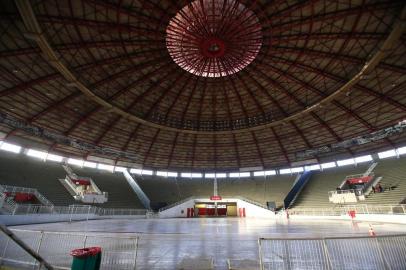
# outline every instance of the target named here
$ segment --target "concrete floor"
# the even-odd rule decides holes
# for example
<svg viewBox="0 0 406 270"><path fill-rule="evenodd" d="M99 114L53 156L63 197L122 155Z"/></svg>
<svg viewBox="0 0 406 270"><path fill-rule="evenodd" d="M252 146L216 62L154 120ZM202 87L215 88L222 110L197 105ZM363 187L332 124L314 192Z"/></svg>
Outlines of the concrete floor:
<svg viewBox="0 0 406 270"><path fill-rule="evenodd" d="M70 232L77 232L102 233L106 235L139 235L139 243L137 265L137 269L179 269L180 262L185 259L201 259L203 265L206 258L213 258L215 269L227 269L227 259L243 261L258 261L258 237L316 237L321 236L325 237L358 235L367 236L370 223L378 235L404 233L406 225L342 221L324 221L316 220L312 221L255 219L225 218L196 218L194 219L153 219L97 220L67 223L58 223L16 226L12 228L35 230ZM192 269L199 269L198 265Z"/></svg>

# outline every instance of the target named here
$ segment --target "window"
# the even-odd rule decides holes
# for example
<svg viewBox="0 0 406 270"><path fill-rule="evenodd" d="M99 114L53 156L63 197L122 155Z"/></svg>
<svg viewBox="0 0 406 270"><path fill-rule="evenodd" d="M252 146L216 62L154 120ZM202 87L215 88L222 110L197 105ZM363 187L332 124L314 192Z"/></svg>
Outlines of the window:
<svg viewBox="0 0 406 270"><path fill-rule="evenodd" d="M141 173L143 175L153 175L153 171L151 170L142 170Z"/></svg>
<svg viewBox="0 0 406 270"><path fill-rule="evenodd" d="M279 173L282 174L291 174L291 169L290 168L288 169L283 169L279 170Z"/></svg>
<svg viewBox="0 0 406 270"><path fill-rule="evenodd" d="M406 154L406 147L400 147L402 148L398 148L397 151L399 155L401 155Z"/></svg>
<svg viewBox="0 0 406 270"><path fill-rule="evenodd" d="M355 160L351 158L352 159L341 160L337 161L337 165L339 166L343 166L350 165L355 163Z"/></svg>
<svg viewBox="0 0 406 270"><path fill-rule="evenodd" d="M320 170L321 168L322 167L318 164L314 164L316 165L305 166L305 171L309 171Z"/></svg>
<svg viewBox="0 0 406 270"><path fill-rule="evenodd" d="M127 169L124 167L115 167L114 171L117 172L125 172Z"/></svg>
<svg viewBox="0 0 406 270"><path fill-rule="evenodd" d="M28 152L27 150L26 155L32 157L44 160L46 159L48 153L46 152L36 150L32 149L28 149Z"/></svg>
<svg viewBox="0 0 406 270"><path fill-rule="evenodd" d="M232 178L237 178L250 177L250 172L246 172L238 173L240 172L236 172L232 173L229 173L229 177Z"/></svg>
<svg viewBox="0 0 406 270"><path fill-rule="evenodd" d="M12 144L4 142L0 143L0 149L6 151L10 152L17 153L17 154L21 152L21 147L17 145Z"/></svg>
<svg viewBox="0 0 406 270"><path fill-rule="evenodd" d="M134 174L138 174L141 175L142 173L142 169L130 169L130 173Z"/></svg>
<svg viewBox="0 0 406 270"><path fill-rule="evenodd" d="M254 172L254 176L263 176L276 175L276 171L274 170L270 170L266 171L258 171Z"/></svg>
<svg viewBox="0 0 406 270"><path fill-rule="evenodd" d="M145 175L153 175L153 171L149 170L137 169L130 169L130 173L134 174Z"/></svg>
<svg viewBox="0 0 406 270"><path fill-rule="evenodd" d="M202 176L202 174L200 173L181 173L181 177L188 178L201 178Z"/></svg>
<svg viewBox="0 0 406 270"><path fill-rule="evenodd" d="M157 171L156 174L157 176L168 177L176 177L179 175L175 172L159 171Z"/></svg>
<svg viewBox="0 0 406 270"><path fill-rule="evenodd" d="M97 163L94 162L84 161L83 166L89 168L95 168L97 167Z"/></svg>
<svg viewBox="0 0 406 270"><path fill-rule="evenodd" d="M336 163L334 162L327 162L329 163L325 163L321 164L321 168L324 169L332 168L336 167Z"/></svg>
<svg viewBox="0 0 406 270"><path fill-rule="evenodd" d="M73 159L74 158L69 158L68 160L68 164L74 165L82 167L84 162L83 160Z"/></svg>
<svg viewBox="0 0 406 270"><path fill-rule="evenodd" d="M393 157L397 156L396 152L393 148L392 150L390 150L378 153L379 158L382 159L386 158Z"/></svg>
<svg viewBox="0 0 406 270"><path fill-rule="evenodd" d="M291 172L294 173L304 172L303 171L303 167L294 167L296 168L291 168Z"/></svg>
<svg viewBox="0 0 406 270"><path fill-rule="evenodd" d="M364 156L356 157L355 160L357 163L361 163L371 161L373 160L371 155L368 155Z"/></svg>
<svg viewBox="0 0 406 270"><path fill-rule="evenodd" d="M113 172L114 170L114 166L110 165L103 164L99 163L97 166L98 169L100 170L104 170Z"/></svg>
<svg viewBox="0 0 406 270"><path fill-rule="evenodd" d="M57 162L61 162L63 161L63 157L58 155L50 154L48 154L46 158L47 160Z"/></svg>
<svg viewBox="0 0 406 270"><path fill-rule="evenodd" d="M226 178L227 176L227 174L225 173L206 173L205 176L205 178Z"/></svg>

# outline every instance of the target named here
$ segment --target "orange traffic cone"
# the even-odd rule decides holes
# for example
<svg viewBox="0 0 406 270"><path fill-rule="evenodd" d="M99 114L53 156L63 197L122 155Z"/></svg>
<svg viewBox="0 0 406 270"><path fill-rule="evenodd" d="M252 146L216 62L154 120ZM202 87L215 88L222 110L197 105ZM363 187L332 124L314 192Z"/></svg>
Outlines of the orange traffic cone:
<svg viewBox="0 0 406 270"><path fill-rule="evenodd" d="M368 230L369 236L374 237L376 236L376 234L372 226L370 224L369 227L369 232Z"/></svg>

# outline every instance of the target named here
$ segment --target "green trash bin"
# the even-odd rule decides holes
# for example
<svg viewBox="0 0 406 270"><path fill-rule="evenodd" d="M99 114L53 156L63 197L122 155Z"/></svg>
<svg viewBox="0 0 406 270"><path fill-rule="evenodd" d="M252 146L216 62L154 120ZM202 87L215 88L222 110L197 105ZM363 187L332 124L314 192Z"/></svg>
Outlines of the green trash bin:
<svg viewBox="0 0 406 270"><path fill-rule="evenodd" d="M71 255L73 256L72 267L71 265L71 270L98 270L100 269L101 259L101 248L99 247L87 247L89 248L77 249L71 251Z"/></svg>

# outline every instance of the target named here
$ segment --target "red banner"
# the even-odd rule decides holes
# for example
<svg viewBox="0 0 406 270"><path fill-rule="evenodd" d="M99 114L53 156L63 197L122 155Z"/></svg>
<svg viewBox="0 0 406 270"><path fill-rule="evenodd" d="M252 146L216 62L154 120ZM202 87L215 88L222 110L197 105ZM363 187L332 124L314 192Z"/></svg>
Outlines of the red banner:
<svg viewBox="0 0 406 270"><path fill-rule="evenodd" d="M370 181L372 178L372 176L364 176L366 177L352 178L347 180L347 183L350 184L366 183Z"/></svg>
<svg viewBox="0 0 406 270"><path fill-rule="evenodd" d="M77 185L82 185L84 186L91 185L90 181L85 179L73 179L75 180L71 180Z"/></svg>
<svg viewBox="0 0 406 270"><path fill-rule="evenodd" d="M220 196L211 196L210 199L211 200L215 201L216 200L222 200L222 197Z"/></svg>

